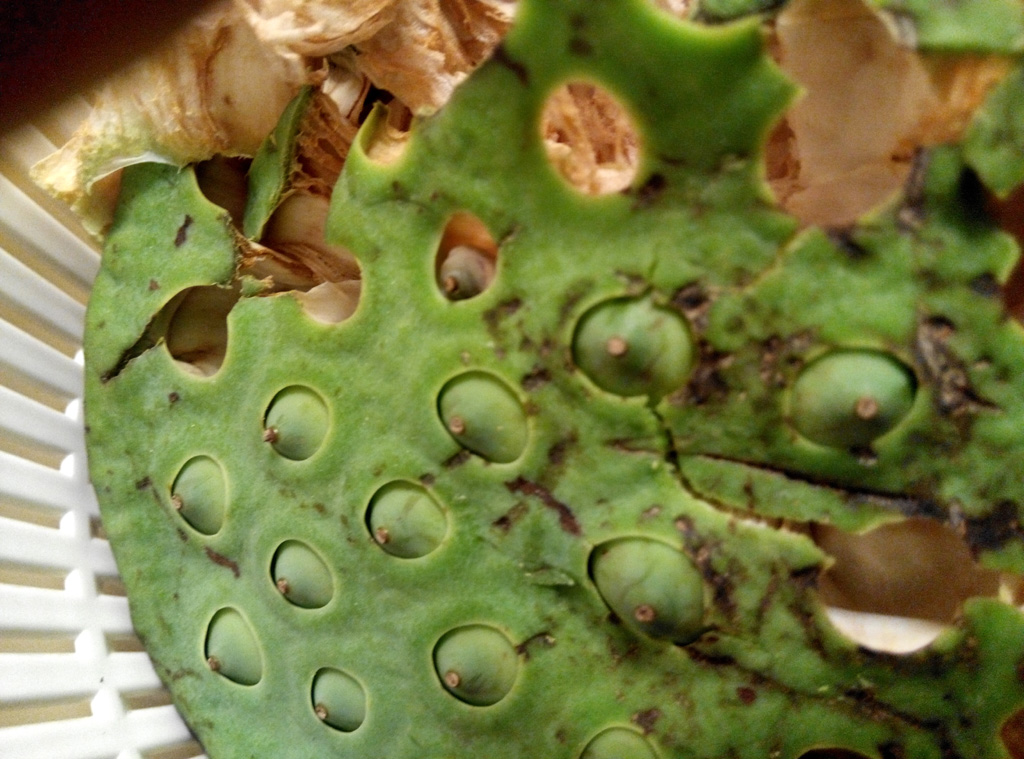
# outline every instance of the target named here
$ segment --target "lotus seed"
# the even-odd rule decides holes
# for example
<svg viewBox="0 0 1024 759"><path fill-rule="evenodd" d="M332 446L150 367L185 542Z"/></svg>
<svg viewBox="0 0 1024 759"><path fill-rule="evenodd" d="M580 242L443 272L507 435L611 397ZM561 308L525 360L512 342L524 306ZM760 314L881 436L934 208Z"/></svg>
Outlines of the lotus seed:
<svg viewBox="0 0 1024 759"><path fill-rule="evenodd" d="M458 699L475 706L486 706L494 704L506 697L514 685L518 671L518 656L514 647L504 634L493 628L482 625L472 625L454 629L443 636L434 649L434 662L436 671L445 689Z"/></svg>
<svg viewBox="0 0 1024 759"><path fill-rule="evenodd" d="M222 468L215 460L207 456L196 456L185 463L174 480L171 490L171 504L187 523L199 532L208 535L216 534L222 526L226 509L227 495L226 479Z"/></svg>
<svg viewBox="0 0 1024 759"><path fill-rule="evenodd" d="M423 487L409 482L392 482L382 487L371 499L367 518L370 531L376 541L387 553L400 558L418 558L433 552L442 542L447 532L447 518L444 510Z"/></svg>
<svg viewBox="0 0 1024 759"><path fill-rule="evenodd" d="M366 714L366 696L365 691L359 682L346 673L334 668L322 668L314 678L312 689L312 702L315 713L320 720L340 731L351 732L355 730L364 722Z"/></svg>
<svg viewBox="0 0 1024 759"><path fill-rule="evenodd" d="M474 371L457 376L445 385L439 397L439 412L446 429L463 447L487 460L498 463L509 463L519 458L526 446L528 435L526 415L517 396L504 382L487 373Z"/></svg>
<svg viewBox="0 0 1024 759"><path fill-rule="evenodd" d="M626 728L616 727L605 730L592 739L583 751L579 759L657 759L657 755L648 741L640 734L633 730Z"/></svg>
<svg viewBox="0 0 1024 759"><path fill-rule="evenodd" d="M332 598L334 591L334 583L330 572L325 563L315 551L307 545L297 540L290 540L281 544L274 556L272 563L272 574L276 587L291 603L304 608L319 608L326 605Z"/></svg>
<svg viewBox="0 0 1024 759"><path fill-rule="evenodd" d="M702 632L704 609L704 590L702 576L689 558L671 546L649 538L624 538L602 544L594 550L591 561L591 574L601 596L614 613L633 629L651 637L683 644L693 641Z"/></svg>
<svg viewBox="0 0 1024 759"><path fill-rule="evenodd" d="M474 297L486 289L494 277L494 261L485 253L471 246L460 245L451 249L440 266L438 277L442 289L449 300L462 300Z"/></svg>
<svg viewBox="0 0 1024 759"><path fill-rule="evenodd" d="M916 382L910 369L892 356L878 351L866 350L842 350L832 352L812 362L801 372L793 386L790 412L792 424L805 438L822 445L838 448L854 448L868 445L894 428L909 411L914 402Z"/></svg>
<svg viewBox="0 0 1024 759"><path fill-rule="evenodd" d="M686 319L674 310L656 305L648 298L620 298L598 304L584 314L577 326L572 345L573 361L593 382L606 391L625 397L645 395L655 400L685 385L693 364L694 356L693 342Z"/></svg>
<svg viewBox="0 0 1024 759"><path fill-rule="evenodd" d="M323 399L311 389L300 386L291 386L280 391L274 398L267 411L265 421L264 441L270 443L279 454L286 458L294 460L305 460L312 456L322 445L330 424L328 409Z"/></svg>
<svg viewBox="0 0 1024 759"><path fill-rule="evenodd" d="M223 608L214 615L208 626L205 644L205 653L207 664L211 670L234 682L244 685L253 685L259 682L262 676L262 659L258 642L252 628L237 610L230 608Z"/></svg>

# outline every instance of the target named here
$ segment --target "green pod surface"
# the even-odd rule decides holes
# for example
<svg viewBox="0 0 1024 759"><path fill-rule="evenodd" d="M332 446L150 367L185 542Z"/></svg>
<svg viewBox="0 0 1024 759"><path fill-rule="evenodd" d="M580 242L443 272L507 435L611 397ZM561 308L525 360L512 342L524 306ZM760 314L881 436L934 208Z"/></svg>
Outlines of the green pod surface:
<svg viewBox="0 0 1024 759"><path fill-rule="evenodd" d="M581 754L580 759L657 759L657 755L649 743L642 735L631 729L617 727L607 729L596 736L589 742Z"/></svg>
<svg viewBox="0 0 1024 759"><path fill-rule="evenodd" d="M866 446L895 427L910 410L914 402L916 382L912 371L897 359L885 353L869 350L843 350L829 353L810 363L801 373L794 384L790 404L790 415L793 426L806 438L822 445L838 448Z"/></svg>
<svg viewBox="0 0 1024 759"><path fill-rule="evenodd" d="M503 381L487 373L472 370L456 377L446 384L440 393L438 407L441 420L453 438L468 450L487 460L498 463L509 463L518 459L525 449L528 439L528 427L525 412L517 396Z"/></svg>
<svg viewBox="0 0 1024 759"><path fill-rule="evenodd" d="M264 437L280 455L293 460L304 460L310 458L321 447L329 429L330 420L326 402L314 391L304 386L293 386L282 389L273 399L266 413Z"/></svg>
<svg viewBox="0 0 1024 759"><path fill-rule="evenodd" d="M205 655L210 668L227 679L242 685L254 685L262 679L263 665L259 642L252 628L239 612L231 608L223 608L214 615L208 626L205 644Z"/></svg>
<svg viewBox="0 0 1024 759"><path fill-rule="evenodd" d="M503 699L512 689L518 673L518 658L515 648L504 634L493 628L482 625L471 625L451 630L441 638L434 650L435 670L444 688L458 699L475 706L490 706Z"/></svg>
<svg viewBox="0 0 1024 759"><path fill-rule="evenodd" d="M669 640L678 644L690 643L702 632L704 611L704 589L701 574L688 557L671 546L652 539L636 537L613 540L595 548L591 558L591 575L603 599L615 614L629 627L650 637Z"/></svg>
<svg viewBox="0 0 1024 759"><path fill-rule="evenodd" d="M281 544L273 558L271 571L274 582L278 589L291 603L304 608L319 608L325 606L334 595L334 583L331 573L322 558L311 548L298 540L290 540Z"/></svg>
<svg viewBox="0 0 1024 759"><path fill-rule="evenodd" d="M409 482L397 481L383 486L371 499L367 517L367 525L373 538L387 553L400 558L418 558L433 552L442 542L447 532L447 519L445 511L423 487Z"/></svg>
<svg viewBox="0 0 1024 759"><path fill-rule="evenodd" d="M366 694L362 685L354 678L346 673L334 668L322 668L314 677L312 688L312 704L317 717L330 726L343 732L351 732L360 727L366 716Z"/></svg>
<svg viewBox="0 0 1024 759"><path fill-rule="evenodd" d="M588 310L579 321L572 342L573 359L577 366L597 385L608 392L628 397L645 395L653 399L657 399L679 388L686 382L694 361L693 340L686 320L678 312L654 304L647 298L623 298L604 302Z"/></svg>
<svg viewBox="0 0 1024 759"><path fill-rule="evenodd" d="M227 505L227 485L224 471L218 462L207 455L192 457L182 466L171 487L172 503L186 522L200 533L211 536L219 531L223 523Z"/></svg>

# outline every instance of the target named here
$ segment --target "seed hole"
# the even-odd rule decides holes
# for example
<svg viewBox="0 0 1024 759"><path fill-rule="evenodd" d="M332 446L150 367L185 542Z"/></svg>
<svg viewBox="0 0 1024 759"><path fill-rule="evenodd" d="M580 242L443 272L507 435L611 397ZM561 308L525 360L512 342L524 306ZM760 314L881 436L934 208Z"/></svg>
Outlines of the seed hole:
<svg viewBox="0 0 1024 759"><path fill-rule="evenodd" d="M694 345L688 324L683 316L674 310L654 304L648 297L612 299L594 306L583 315L576 328L572 343L573 361L597 385L608 392L627 397L646 395L655 400L682 387L689 376L694 360Z"/></svg>
<svg viewBox="0 0 1024 759"><path fill-rule="evenodd" d="M334 581L326 564L319 554L306 544L296 540L289 540L281 544L275 552L271 565L271 575L277 589L288 601L297 606L305 608L319 608L325 606L334 595Z"/></svg>
<svg viewBox="0 0 1024 759"><path fill-rule="evenodd" d="M399 161L404 152L409 140L412 121L412 111L396 98L391 100L381 101L371 111L360 137L364 151L371 160L383 164L392 164Z"/></svg>
<svg viewBox="0 0 1024 759"><path fill-rule="evenodd" d="M286 458L298 461L308 459L320 449L330 427L330 417L326 402L313 389L296 385L282 389L271 402L265 415L263 440L271 445L277 453Z"/></svg>
<svg viewBox="0 0 1024 759"><path fill-rule="evenodd" d="M355 678L340 670L332 668L323 668L316 673L313 682L311 696L314 713L322 722L342 732L353 732L365 721L367 700L365 690Z"/></svg>
<svg viewBox="0 0 1024 759"><path fill-rule="evenodd" d="M210 670L233 682L244 685L254 685L261 680L263 668L259 644L253 629L238 611L232 608L223 608L214 615L208 625L204 649L207 665Z"/></svg>
<svg viewBox="0 0 1024 759"><path fill-rule="evenodd" d="M377 491L371 500L367 514L367 525L371 535L384 551L399 558L416 558L424 556L437 549L447 533L447 513L423 487L409 482L396 481L386 485Z"/></svg>
<svg viewBox="0 0 1024 759"><path fill-rule="evenodd" d="M580 759L657 759L657 755L653 748L644 736L632 729L620 727L614 727L605 730L593 738L583 750Z"/></svg>
<svg viewBox="0 0 1024 759"><path fill-rule="evenodd" d="M553 92L542 111L541 130L548 159L560 175L574 188L588 195L603 195L619 192L629 187L635 179L640 159L640 139L629 113L610 93L596 84L574 80L563 85Z"/></svg>
<svg viewBox="0 0 1024 759"><path fill-rule="evenodd" d="M519 664L516 649L504 634L496 629L485 625L470 625L451 630L442 637L435 647L434 654L435 671L443 687L459 700L474 706L490 706L505 698L511 690L517 677Z"/></svg>
<svg viewBox="0 0 1024 759"><path fill-rule="evenodd" d="M965 600L977 596L1016 595L1015 578L1003 578L999 572L979 567L963 539L949 526L924 518L913 518L879 527L860 535L845 532L829 525L812 525L811 538L835 561L818 582L822 603L834 608L830 616L841 632L862 645L876 650L907 652L927 645L949 624L956 619Z"/></svg>
<svg viewBox="0 0 1024 759"><path fill-rule="evenodd" d="M196 180L202 194L211 202L227 211L233 223L237 228L241 228L248 195L248 180L247 173L251 163L250 159L218 155L209 160L198 163L195 167Z"/></svg>
<svg viewBox="0 0 1024 759"><path fill-rule="evenodd" d="M528 438L528 425L522 404L512 389L503 381L488 373L472 370L455 377L446 384L439 395L438 410L441 420L449 434L463 447L489 461L507 464L517 459L524 452Z"/></svg>
<svg viewBox="0 0 1024 759"><path fill-rule="evenodd" d="M179 366L188 373L200 376L211 376L219 370L226 356L228 339L227 317L239 298L238 287L199 286L185 289L165 305L149 325L141 343L155 344L162 338L169 353ZM137 355L148 346L138 345L131 351Z"/></svg>
<svg viewBox="0 0 1024 759"><path fill-rule="evenodd" d="M182 467L171 486L171 504L185 521L200 533L210 535L217 533L222 527L227 507L227 484L224 470L218 462L209 456L202 455L191 458Z"/></svg>
<svg viewBox="0 0 1024 759"><path fill-rule="evenodd" d="M597 546L592 552L589 564L590 576L605 603L625 625L634 631L653 638L665 639L681 645L691 642L702 633L705 604L703 580L699 571L688 557L673 547L656 540L638 537L616 539Z"/></svg>
<svg viewBox="0 0 1024 759"><path fill-rule="evenodd" d="M445 228L438 248L435 265L436 281L442 293L450 300L462 300L474 297L487 289L493 280L498 252L498 246L490 232L480 219L467 212L458 212L452 216Z"/></svg>

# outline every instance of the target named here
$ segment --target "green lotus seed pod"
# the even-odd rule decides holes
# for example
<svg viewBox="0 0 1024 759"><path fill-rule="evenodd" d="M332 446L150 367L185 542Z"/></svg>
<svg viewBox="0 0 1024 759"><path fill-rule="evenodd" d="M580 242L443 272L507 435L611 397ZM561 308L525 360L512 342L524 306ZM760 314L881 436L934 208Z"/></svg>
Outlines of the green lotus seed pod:
<svg viewBox="0 0 1024 759"><path fill-rule="evenodd" d="M263 667L259 643L252 628L239 612L231 608L223 608L214 615L208 626L205 645L205 654L209 668L227 679L243 685L253 685L259 682L262 676Z"/></svg>
<svg viewBox="0 0 1024 759"><path fill-rule="evenodd" d="M909 411L914 401L916 381L910 369L892 356L872 350L844 350L830 353L810 363L801 373L793 386L790 409L791 423L803 436L816 443L837 448L848 448L867 445L896 426Z"/></svg>
<svg viewBox="0 0 1024 759"><path fill-rule="evenodd" d="M579 759L657 759L657 755L647 740L640 734L632 729L616 727L605 730L592 739L583 751Z"/></svg>
<svg viewBox="0 0 1024 759"><path fill-rule="evenodd" d="M517 396L504 382L487 373L475 371L457 376L445 385L439 396L439 411L441 419L449 433L465 448L487 460L498 463L509 463L519 458L526 446L528 435L526 415Z"/></svg>
<svg viewBox="0 0 1024 759"><path fill-rule="evenodd" d="M444 688L457 698L473 706L486 706L494 704L503 699L514 686L518 670L518 658L516 650L504 634L493 628L481 625L471 625L451 630L442 637L435 648L434 655L435 668Z"/></svg>
<svg viewBox="0 0 1024 759"><path fill-rule="evenodd" d="M352 732L362 725L366 715L366 694L361 684L348 674L333 668L323 668L317 672L312 684L312 704L317 717L330 726L344 732Z"/></svg>
<svg viewBox="0 0 1024 759"><path fill-rule="evenodd" d="M275 396L266 413L264 438L280 455L293 460L305 460L312 456L321 446L329 428L329 413L325 402L318 394L308 388L300 386L291 386L282 390Z"/></svg>
<svg viewBox="0 0 1024 759"><path fill-rule="evenodd" d="M604 601L626 625L653 638L666 639L679 644L691 642L701 633L704 610L704 589L701 574L688 557L669 545L647 538L623 538L604 543L593 550L591 561L591 575Z"/></svg>
<svg viewBox="0 0 1024 759"><path fill-rule="evenodd" d="M402 558L415 558L427 555L438 547L447 533L447 518L444 510L421 486L407 482L392 482L380 488L371 500L366 523L374 539L387 553Z"/></svg>
<svg viewBox="0 0 1024 759"><path fill-rule="evenodd" d="M208 535L216 534L223 524L227 501L227 487L224 471L215 460L207 456L196 456L185 463L174 480L171 490L171 501L184 520L199 532Z"/></svg>
<svg viewBox="0 0 1024 759"><path fill-rule="evenodd" d="M304 543L294 540L290 540L281 544L275 553L272 563L272 577L278 589L291 603L304 608L320 608L330 601L334 592L334 584L332 576L326 564L315 551Z"/></svg>
<svg viewBox="0 0 1024 759"><path fill-rule="evenodd" d="M577 326L572 343L573 361L597 385L608 392L627 397L646 395L653 399L657 399L680 388L686 382L694 361L694 346L688 324L680 314L670 309L654 305L648 298L622 298L601 303L584 314Z"/></svg>

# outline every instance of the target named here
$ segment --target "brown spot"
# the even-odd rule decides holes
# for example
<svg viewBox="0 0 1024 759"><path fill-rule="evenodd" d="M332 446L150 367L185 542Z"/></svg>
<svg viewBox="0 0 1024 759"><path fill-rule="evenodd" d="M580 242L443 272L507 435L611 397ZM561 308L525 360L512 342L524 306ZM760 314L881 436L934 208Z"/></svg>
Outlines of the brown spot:
<svg viewBox="0 0 1024 759"><path fill-rule="evenodd" d="M430 473L427 473L420 476L419 480L422 485L429 488L433 486L436 481L436 476Z"/></svg>
<svg viewBox="0 0 1024 759"><path fill-rule="evenodd" d="M174 242L175 247L181 247L186 242L189 228L193 222L193 218L189 215L186 214L183 222L177 231Z"/></svg>
<svg viewBox="0 0 1024 759"><path fill-rule="evenodd" d="M739 700L745 705L751 705L757 700L757 693L753 688L746 686L739 686L736 690Z"/></svg>
<svg viewBox="0 0 1024 759"><path fill-rule="evenodd" d="M178 392L172 391L168 396L168 400L170 404L175 404L180 400L180 396Z"/></svg>
<svg viewBox="0 0 1024 759"><path fill-rule="evenodd" d="M511 529L528 511L528 505L522 502L517 502L510 510L493 522L493 526L503 532L508 533Z"/></svg>
<svg viewBox="0 0 1024 759"><path fill-rule="evenodd" d="M613 357L620 357L624 355L628 352L629 346L627 341L621 337L617 336L612 336L606 343L606 352Z"/></svg>
<svg viewBox="0 0 1024 759"><path fill-rule="evenodd" d="M577 443L578 439L574 433L571 436L552 445L547 454L547 459L552 466L559 466L564 463L568 449Z"/></svg>
<svg viewBox="0 0 1024 759"><path fill-rule="evenodd" d="M269 427L264 430L262 437L263 442L274 444L278 440L279 436L278 431L276 427Z"/></svg>
<svg viewBox="0 0 1024 759"><path fill-rule="evenodd" d="M159 284L156 279L149 279L148 289L151 291L155 291L161 288Z"/></svg>
<svg viewBox="0 0 1024 759"><path fill-rule="evenodd" d="M220 566L230 569L235 577L237 579L240 575L240 570L237 563L214 551L210 548L206 546L205 551L209 559L214 563Z"/></svg>
<svg viewBox="0 0 1024 759"><path fill-rule="evenodd" d="M152 486L152 482L151 477L147 476L135 482L135 488L140 491L148 488Z"/></svg>
<svg viewBox="0 0 1024 759"><path fill-rule="evenodd" d="M633 204L634 208L646 208L654 204L664 192L667 186L667 182L665 176L659 173L653 173L636 191L636 200Z"/></svg>
<svg viewBox="0 0 1024 759"><path fill-rule="evenodd" d="M574 37L570 39L568 46L571 53L578 56L590 56L593 52L593 47L589 41L585 39L577 37Z"/></svg>
<svg viewBox="0 0 1024 759"><path fill-rule="evenodd" d="M567 505L557 500L550 491L540 485L519 477L514 480L505 483L506 488L513 493L517 493L538 498L547 507L553 510L558 514L560 527L567 533L578 536L583 532L572 511Z"/></svg>
<svg viewBox="0 0 1024 759"><path fill-rule="evenodd" d="M555 644L555 638L545 631L534 635L515 647L517 654L524 657L525 661L530 659L530 646L541 646L545 648L552 648Z"/></svg>
<svg viewBox="0 0 1024 759"><path fill-rule="evenodd" d="M442 465L445 469L451 469L460 466L468 461L471 456L468 450L461 450L443 462Z"/></svg>
<svg viewBox="0 0 1024 759"><path fill-rule="evenodd" d="M524 390L531 391L535 390L541 387L551 381L551 375L549 371L543 367L535 366L531 371L522 378L521 383Z"/></svg>
<svg viewBox="0 0 1024 759"><path fill-rule="evenodd" d="M647 710L638 712L632 715L631 720L636 725L641 728L645 735L651 734L657 721L661 717L662 713L659 708L652 708Z"/></svg>
<svg viewBox="0 0 1024 759"><path fill-rule="evenodd" d="M662 511L662 506L655 504L650 507L641 513L641 519L648 520L656 518L660 515Z"/></svg>
<svg viewBox="0 0 1024 759"><path fill-rule="evenodd" d="M877 400L870 396L863 396L858 398L855 404L855 413L857 417L863 420L870 420L876 418L880 410L880 406Z"/></svg>
<svg viewBox="0 0 1024 759"><path fill-rule="evenodd" d="M446 685L450 688L457 688L461 683L461 677L458 672L451 670L446 672L443 679Z"/></svg>
<svg viewBox="0 0 1024 759"><path fill-rule="evenodd" d="M466 429L466 425L463 417L457 416L452 416L448 422L448 430L454 435L461 435L465 433Z"/></svg>
<svg viewBox="0 0 1024 759"><path fill-rule="evenodd" d="M654 622L657 618L657 613L654 607L648 604L641 604L636 607L633 613L636 620L642 624L649 624Z"/></svg>

